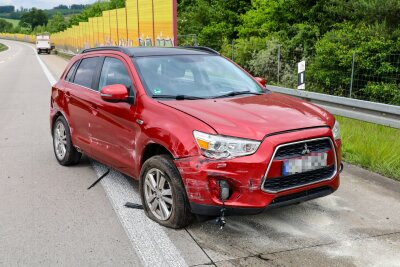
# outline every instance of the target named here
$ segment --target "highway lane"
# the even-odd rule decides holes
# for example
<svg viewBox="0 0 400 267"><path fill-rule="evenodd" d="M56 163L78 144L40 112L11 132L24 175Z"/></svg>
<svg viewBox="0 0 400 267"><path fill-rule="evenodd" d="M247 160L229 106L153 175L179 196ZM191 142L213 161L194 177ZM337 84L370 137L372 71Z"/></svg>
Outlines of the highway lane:
<svg viewBox="0 0 400 267"><path fill-rule="evenodd" d="M157 259L165 262L164 266L172 265L171 255L176 257L178 265L182 265L180 255L189 266L197 266L202 264L222 266L400 266L400 196L400 183L388 179L347 164L342 176L342 187L333 195L298 205L264 212L260 215L244 217L228 217L226 229L219 231L212 221L195 223L186 229L177 231L159 227L144 219L141 211L127 210L122 207L124 201L128 198L133 201L138 201L137 184L114 170L102 183L103 188L97 187L88 198L98 198L107 196L115 212L110 212L110 204L104 203L93 208L93 213L105 212L108 217L118 218L126 234L124 246L134 248L133 259L137 254L142 264L157 263ZM61 194L67 197L75 190L81 190L104 171L106 167L94 162L92 169L86 161L74 169L57 167L52 153L49 133L39 129L40 134L33 132L29 134L43 135L43 148L37 148L47 160L41 162L42 173L47 173L53 169L62 170L65 179L72 174L79 175L84 182L77 179L64 184L69 191ZM59 77L68 61L54 56L44 55L40 57L55 76ZM44 98L43 118L35 123L47 126L47 104ZM13 159L5 166L7 171L13 172L21 165ZM71 238L66 235L51 240L52 244L71 242ZM52 192L53 188L47 188L47 193L54 197L59 191ZM2 212L4 199L1 193L0 198L0 212ZM112 226L118 228L119 222L110 218ZM0 63L0 85L4 85L2 74ZM0 129L0 149L3 156L1 144L3 129ZM2 244L0 242L0 266L2 263ZM112 249L111 245L102 243L104 249ZM85 208L82 204L76 212L83 212ZM81 252L74 260L87 256ZM84 215L76 214L79 220L85 220ZM24 239L17 233L13 233L20 240ZM3 89L0 89L1 101L3 100ZM24 168L20 173L30 175ZM0 193L4 183L0 179ZM153 231L162 238L154 238ZM15 189L11 183L8 190ZM48 90L43 81L43 90ZM83 242L93 242L88 238ZM52 226L51 219L46 223ZM47 97L45 92L40 97ZM10 233L19 228L12 228ZM155 251L156 258L151 257ZM3 232L0 228L0 239ZM26 134L21 140L27 139ZM5 247L11 247L7 242ZM25 218L26 223L31 220Z"/></svg>
<svg viewBox="0 0 400 267"><path fill-rule="evenodd" d="M15 42L1 41L11 48L0 55L0 80L0 266L50 266L61 265L68 266L87 265L126 266L139 265L140 262L116 216L110 203L101 187L96 187L89 191L85 190L94 180L95 174L87 159L75 168L66 168L59 166L54 158L48 120L50 92L50 85L32 49L24 44Z"/></svg>

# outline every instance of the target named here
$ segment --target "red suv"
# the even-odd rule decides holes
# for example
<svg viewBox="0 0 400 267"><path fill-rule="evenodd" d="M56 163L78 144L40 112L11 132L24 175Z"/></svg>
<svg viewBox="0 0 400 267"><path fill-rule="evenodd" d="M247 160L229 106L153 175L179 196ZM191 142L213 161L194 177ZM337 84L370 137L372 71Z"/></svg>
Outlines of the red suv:
<svg viewBox="0 0 400 267"><path fill-rule="evenodd" d="M203 47L179 48L142 48L100 47L86 50L73 58L60 79L52 88L50 118L55 155L61 165L78 164L82 153L140 181L140 193L145 212L152 219L165 226L179 228L188 224L193 214L206 215L218 215L224 206L228 214L256 214L268 208L297 203L330 194L338 188L341 165L341 140L339 126L332 115L317 106L301 100L268 91L260 78L254 78L234 63L208 48Z"/></svg>

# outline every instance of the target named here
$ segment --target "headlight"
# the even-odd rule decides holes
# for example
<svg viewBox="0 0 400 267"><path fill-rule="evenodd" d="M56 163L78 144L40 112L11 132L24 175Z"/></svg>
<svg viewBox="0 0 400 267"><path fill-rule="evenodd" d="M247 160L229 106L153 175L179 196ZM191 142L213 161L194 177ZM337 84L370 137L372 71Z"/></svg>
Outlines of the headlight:
<svg viewBox="0 0 400 267"><path fill-rule="evenodd" d="M333 136L335 140L341 139L340 126L339 122L337 121L336 121L332 129Z"/></svg>
<svg viewBox="0 0 400 267"><path fill-rule="evenodd" d="M231 137L226 137L217 135L207 134L202 132L194 131L193 134L196 142L206 157L217 159L226 158L232 158L242 156L250 155L256 152L260 144L260 142L250 140Z"/></svg>

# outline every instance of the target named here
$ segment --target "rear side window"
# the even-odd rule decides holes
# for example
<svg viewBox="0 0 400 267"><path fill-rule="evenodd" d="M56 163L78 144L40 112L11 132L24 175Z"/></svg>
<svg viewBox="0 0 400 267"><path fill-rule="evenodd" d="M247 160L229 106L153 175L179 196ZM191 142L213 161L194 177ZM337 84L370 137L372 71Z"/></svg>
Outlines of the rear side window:
<svg viewBox="0 0 400 267"><path fill-rule="evenodd" d="M79 61L78 61L73 64L65 78L65 81L70 82L72 82L73 74L77 66Z"/></svg>
<svg viewBox="0 0 400 267"><path fill-rule="evenodd" d="M94 89L92 85L93 83L93 78L96 72L97 66L99 59L99 57L94 57L92 58L87 58L82 60L76 72L74 80L74 83L88 88Z"/></svg>

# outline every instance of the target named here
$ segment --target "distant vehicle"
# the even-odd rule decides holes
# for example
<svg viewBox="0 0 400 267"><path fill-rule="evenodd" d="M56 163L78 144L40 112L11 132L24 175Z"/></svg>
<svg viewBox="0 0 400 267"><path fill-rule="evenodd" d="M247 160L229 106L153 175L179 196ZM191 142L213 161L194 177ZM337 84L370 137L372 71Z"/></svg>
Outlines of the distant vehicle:
<svg viewBox="0 0 400 267"><path fill-rule="evenodd" d="M212 216L227 214L257 214L268 208L298 203L328 195L338 189L341 166L341 139L339 125L333 116L326 111L306 101L271 92L265 88L265 79L254 78L232 62L210 48L202 47L169 48L155 47L124 48L119 46L88 49L74 57L60 79L52 88L50 107L50 118L55 156L60 165L71 165L79 163L82 153L123 173L138 180L143 207L147 216L164 226L175 228L182 228L189 224L193 214Z"/></svg>
<svg viewBox="0 0 400 267"><path fill-rule="evenodd" d="M37 35L36 38L36 47L38 54L42 54L40 53L44 52L50 55L52 47L50 41L50 36L47 34L43 34L45 35Z"/></svg>

